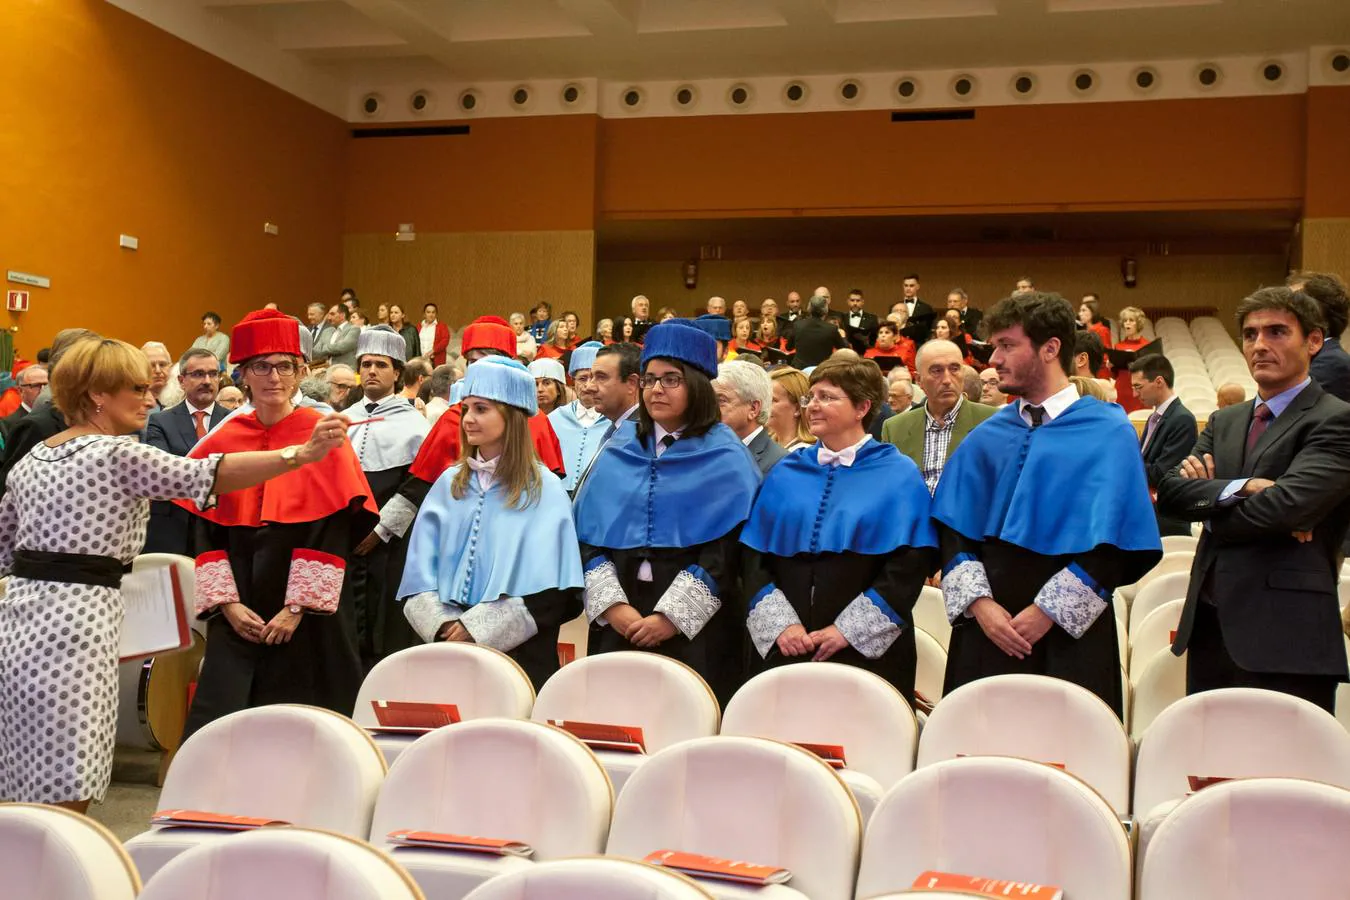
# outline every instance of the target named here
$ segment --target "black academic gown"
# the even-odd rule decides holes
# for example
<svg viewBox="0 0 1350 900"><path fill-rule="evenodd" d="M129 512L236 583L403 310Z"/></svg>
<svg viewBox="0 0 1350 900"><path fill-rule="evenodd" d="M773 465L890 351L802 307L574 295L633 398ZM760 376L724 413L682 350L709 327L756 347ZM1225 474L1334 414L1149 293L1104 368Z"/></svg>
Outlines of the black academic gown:
<svg viewBox="0 0 1350 900"><path fill-rule="evenodd" d="M352 555L348 569L347 580L352 592L360 654L364 671L368 672L380 660L396 652L423 643L404 616L397 594L407 556L406 536L393 535L388 542L381 541L365 556ZM408 467L403 466L375 472L366 472L376 505L382 507L396 494L407 479Z"/></svg>

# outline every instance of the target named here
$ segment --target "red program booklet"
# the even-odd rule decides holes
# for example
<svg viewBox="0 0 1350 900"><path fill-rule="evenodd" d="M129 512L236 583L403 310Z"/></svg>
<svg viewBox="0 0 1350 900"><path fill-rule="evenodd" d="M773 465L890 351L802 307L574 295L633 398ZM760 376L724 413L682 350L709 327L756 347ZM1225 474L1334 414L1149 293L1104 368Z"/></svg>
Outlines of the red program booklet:
<svg viewBox="0 0 1350 900"><path fill-rule="evenodd" d="M797 746L807 750L818 756L835 769L846 769L846 760L843 746L801 742L797 742Z"/></svg>
<svg viewBox="0 0 1350 900"><path fill-rule="evenodd" d="M289 825L291 823L282 820L215 813L207 811L180 809L169 809L155 812L150 819L151 825L174 826L185 826L235 831L249 830L261 827Z"/></svg>
<svg viewBox="0 0 1350 900"><path fill-rule="evenodd" d="M561 728L575 736L593 750L608 750L638 754L646 754L643 731L641 727L582 722L566 720L548 720L548 724Z"/></svg>
<svg viewBox="0 0 1350 900"><path fill-rule="evenodd" d="M560 668L574 661L576 657L576 644L568 642L560 642L556 645Z"/></svg>
<svg viewBox="0 0 1350 900"><path fill-rule="evenodd" d="M378 733L424 734L434 729L459 722L460 718L457 706L453 704L423 702L371 700L379 726L366 729Z"/></svg>
<svg viewBox="0 0 1350 900"><path fill-rule="evenodd" d="M990 897L1005 898L1030 898L1034 900L1063 900L1063 892L1060 888L1032 883L993 879L983 877L932 871L925 871L913 882L912 891L964 891Z"/></svg>
<svg viewBox="0 0 1350 900"><path fill-rule="evenodd" d="M456 835L406 829L390 832L386 837L397 846L438 848L505 856L531 857L533 850L531 846L519 841L463 835Z"/></svg>
<svg viewBox="0 0 1350 900"><path fill-rule="evenodd" d="M1200 790L1206 787L1231 780L1231 777L1215 776L1206 776L1188 775L1187 777L1190 790L1192 793Z"/></svg>
<svg viewBox="0 0 1350 900"><path fill-rule="evenodd" d="M669 868L692 876L760 886L784 884L791 878L791 873L781 867L729 860L670 850L658 850L645 857L644 862Z"/></svg>

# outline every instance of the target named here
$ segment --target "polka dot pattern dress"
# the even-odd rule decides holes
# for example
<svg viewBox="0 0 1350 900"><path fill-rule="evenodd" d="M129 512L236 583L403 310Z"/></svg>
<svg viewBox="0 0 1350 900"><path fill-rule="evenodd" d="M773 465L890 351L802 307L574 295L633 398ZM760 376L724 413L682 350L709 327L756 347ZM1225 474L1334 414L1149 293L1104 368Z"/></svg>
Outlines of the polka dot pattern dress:
<svg viewBox="0 0 1350 900"><path fill-rule="evenodd" d="M51 803L102 799L109 785L117 719L119 642L124 611L120 589L11 577L0 603L0 801ZM128 565L143 548L150 500L188 498L204 506L210 502L220 455L198 460L177 457L126 437L94 435L71 439L54 448L39 443L12 470L0 508L0 574L9 574L16 549L113 557Z"/></svg>

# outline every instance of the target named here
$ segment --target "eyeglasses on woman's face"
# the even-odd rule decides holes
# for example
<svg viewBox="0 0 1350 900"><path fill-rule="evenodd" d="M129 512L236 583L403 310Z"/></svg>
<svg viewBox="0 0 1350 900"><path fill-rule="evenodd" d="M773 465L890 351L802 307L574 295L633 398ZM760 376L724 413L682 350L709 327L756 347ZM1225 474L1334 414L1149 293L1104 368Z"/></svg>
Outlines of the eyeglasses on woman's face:
<svg viewBox="0 0 1350 900"><path fill-rule="evenodd" d="M803 408L808 407L813 401L821 405L829 405L839 403L849 399L845 396L823 391L807 393L801 397L799 401Z"/></svg>
<svg viewBox="0 0 1350 900"><path fill-rule="evenodd" d="M643 375L641 379L641 386L645 389L652 389L658 384L665 390L676 390L685 384L685 378L681 374L669 372L660 376L650 375Z"/></svg>
<svg viewBox="0 0 1350 900"><path fill-rule="evenodd" d="M298 370L297 364L291 360L285 360L273 363L265 360L253 360L248 365L248 371L255 376L268 377L273 372L282 377L294 376Z"/></svg>

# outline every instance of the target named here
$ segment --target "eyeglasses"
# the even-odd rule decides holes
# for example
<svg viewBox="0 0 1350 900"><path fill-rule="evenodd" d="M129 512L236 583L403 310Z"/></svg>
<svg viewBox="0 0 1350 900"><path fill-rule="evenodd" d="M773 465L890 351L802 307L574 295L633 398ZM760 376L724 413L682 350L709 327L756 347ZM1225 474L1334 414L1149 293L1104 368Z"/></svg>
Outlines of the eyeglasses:
<svg viewBox="0 0 1350 900"><path fill-rule="evenodd" d="M650 389L654 387L659 383L664 390L674 390L679 388L685 384L685 377L677 373L667 373L661 376L645 375L641 377L641 384L644 389Z"/></svg>
<svg viewBox="0 0 1350 900"><path fill-rule="evenodd" d="M190 371L182 373L182 377L188 380L207 380L213 378L219 373L216 369L210 370Z"/></svg>
<svg viewBox="0 0 1350 900"><path fill-rule="evenodd" d="M293 361L288 360L275 363L271 363L264 360L253 360L248 365L248 371L256 376L265 377L274 372L283 378L295 375L298 370L297 364Z"/></svg>
<svg viewBox="0 0 1350 900"><path fill-rule="evenodd" d="M801 396L799 403L803 408L807 407L814 401L822 405L827 405L841 402L847 400L847 397L834 395L822 394L809 394Z"/></svg>

